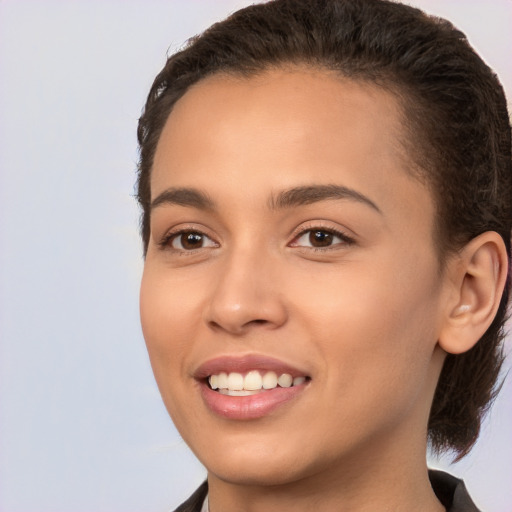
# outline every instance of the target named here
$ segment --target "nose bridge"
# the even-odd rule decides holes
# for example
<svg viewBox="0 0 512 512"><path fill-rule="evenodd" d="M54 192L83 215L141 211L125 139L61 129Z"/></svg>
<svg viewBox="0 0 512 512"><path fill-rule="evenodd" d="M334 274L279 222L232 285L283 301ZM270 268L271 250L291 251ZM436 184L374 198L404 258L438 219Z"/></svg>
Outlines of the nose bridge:
<svg viewBox="0 0 512 512"><path fill-rule="evenodd" d="M254 243L232 248L224 255L222 265L216 269L220 271L206 313L206 320L210 326L217 327L234 334L242 334L251 326L264 324L268 327L277 327L286 321L286 311L277 287L275 261L269 251L254 247Z"/></svg>

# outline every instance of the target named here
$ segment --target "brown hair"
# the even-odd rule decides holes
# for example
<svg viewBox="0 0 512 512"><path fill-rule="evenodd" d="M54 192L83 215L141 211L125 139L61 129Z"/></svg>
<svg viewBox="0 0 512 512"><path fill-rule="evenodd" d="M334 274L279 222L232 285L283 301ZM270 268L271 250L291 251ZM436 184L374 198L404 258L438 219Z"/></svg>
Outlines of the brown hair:
<svg viewBox="0 0 512 512"><path fill-rule="evenodd" d="M140 151L137 198L142 208L141 229L145 253L149 241L151 168L158 140L173 106L191 85L214 73L231 73L249 76L269 68L292 64L304 64L336 71L342 76L388 88L397 95L404 109L404 123L409 133L408 152L415 164L416 172L430 187L437 205L436 240L441 256L459 249L476 236L486 231L496 231L503 237L509 257L512 213L511 133L504 92L496 76L472 49L464 35L445 20L427 16L418 9L386 0L276 0L242 9L189 41L184 49L171 56L153 83L138 128ZM463 354L447 356L434 397L428 427L431 446L438 451L452 449L460 458L468 452L478 437L482 418L497 392L496 384L503 358L502 347L510 277L496 316L492 324L473 349Z"/></svg>

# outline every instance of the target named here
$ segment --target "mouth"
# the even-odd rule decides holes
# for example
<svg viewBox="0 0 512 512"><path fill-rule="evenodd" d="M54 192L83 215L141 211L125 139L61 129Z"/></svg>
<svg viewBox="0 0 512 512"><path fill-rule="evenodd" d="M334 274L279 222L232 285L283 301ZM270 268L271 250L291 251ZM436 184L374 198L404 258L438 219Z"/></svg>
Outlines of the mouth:
<svg viewBox="0 0 512 512"><path fill-rule="evenodd" d="M293 367L281 361L263 356L229 357L216 358L204 364L197 370L194 376L199 383L203 400L208 409L216 415L229 419L241 420L256 419L269 415L285 404L296 400L310 384L311 378L306 372Z"/></svg>
<svg viewBox="0 0 512 512"><path fill-rule="evenodd" d="M285 388L296 387L303 384L310 378L303 375L294 377L289 373L283 373L279 374L274 371L268 371L252 370L244 374L236 372L222 372L210 375L207 380L210 389L227 396L249 396L276 389L277 388Z"/></svg>

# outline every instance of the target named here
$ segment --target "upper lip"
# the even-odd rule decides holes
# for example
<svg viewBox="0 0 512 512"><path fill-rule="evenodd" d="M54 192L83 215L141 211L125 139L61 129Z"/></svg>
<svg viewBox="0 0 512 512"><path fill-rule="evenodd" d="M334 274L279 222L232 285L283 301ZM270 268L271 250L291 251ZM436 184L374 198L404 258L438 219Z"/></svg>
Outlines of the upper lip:
<svg viewBox="0 0 512 512"><path fill-rule="evenodd" d="M278 359L263 355L252 354L248 355L230 355L220 356L209 360L200 365L194 373L195 379L204 379L212 375L224 372L228 373L233 372L244 373L252 370L273 371L279 374L287 373L293 377L308 376L307 372Z"/></svg>

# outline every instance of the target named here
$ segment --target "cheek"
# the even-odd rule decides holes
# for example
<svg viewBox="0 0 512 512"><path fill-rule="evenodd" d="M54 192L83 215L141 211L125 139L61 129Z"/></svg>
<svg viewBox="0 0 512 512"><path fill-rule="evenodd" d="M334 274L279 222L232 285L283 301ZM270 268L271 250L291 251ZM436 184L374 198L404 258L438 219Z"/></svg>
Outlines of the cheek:
<svg viewBox="0 0 512 512"><path fill-rule="evenodd" d="M186 371L187 363L193 343L194 331L198 323L195 319L193 306L197 301L188 289L188 293L173 281L166 278L166 273L147 265L144 270L140 293L140 312L142 329L155 379L160 391L164 403L173 421L181 430L194 414L187 405L187 398L190 393L190 377Z"/></svg>
<svg viewBox="0 0 512 512"><path fill-rule="evenodd" d="M194 287L188 287L188 292L184 293L187 288L183 289L177 282L166 277L166 273L153 268L150 264L146 264L142 278L140 294L140 312L142 329L155 375L158 381L160 372L172 369L174 373L186 354L194 333L190 331L198 324L192 320L192 316L197 308L198 298L194 292Z"/></svg>
<svg viewBox="0 0 512 512"><path fill-rule="evenodd" d="M417 380L427 369L436 341L436 311L437 299L435 267L430 262L412 258L402 261L393 256L381 255L378 265L352 262L348 265L317 273L314 278L294 279L288 295L296 300L293 305L303 329L310 330L310 338L324 361L325 371L331 375L333 381L343 379L348 386L355 382L378 393L384 381L399 388L404 379ZM407 261L416 261L417 265L410 265Z"/></svg>

